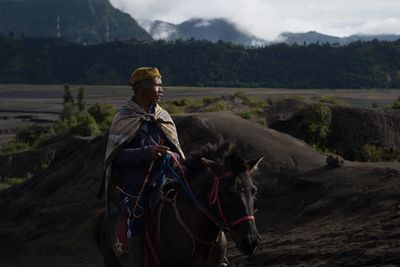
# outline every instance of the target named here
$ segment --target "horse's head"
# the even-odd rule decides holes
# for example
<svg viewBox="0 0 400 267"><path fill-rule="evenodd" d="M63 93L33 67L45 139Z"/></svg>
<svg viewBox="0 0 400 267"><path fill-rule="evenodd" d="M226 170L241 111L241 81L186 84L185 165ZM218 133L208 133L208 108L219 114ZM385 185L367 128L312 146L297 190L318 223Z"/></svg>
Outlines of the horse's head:
<svg viewBox="0 0 400 267"><path fill-rule="evenodd" d="M256 198L257 188L253 176L254 172L261 161L263 157L259 157L249 160L244 160L240 155L234 145L230 145L223 153L225 154L219 159L209 159L205 157L201 157L201 162L207 167L213 178L212 190L208 193L208 201L210 206L216 211L218 215L225 223L230 231L238 249L245 255L253 255L260 241L260 237L255 224L254 209L254 203Z"/></svg>

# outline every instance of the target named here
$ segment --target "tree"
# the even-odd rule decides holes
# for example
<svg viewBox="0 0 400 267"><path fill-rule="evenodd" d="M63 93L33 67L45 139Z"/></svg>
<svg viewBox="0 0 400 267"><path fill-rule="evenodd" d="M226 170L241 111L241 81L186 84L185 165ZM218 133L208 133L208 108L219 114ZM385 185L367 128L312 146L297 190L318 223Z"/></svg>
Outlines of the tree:
<svg viewBox="0 0 400 267"><path fill-rule="evenodd" d="M82 87L77 90L79 90L78 93L77 97L78 105L79 112L83 112L84 111L86 106L85 95L85 91L83 87Z"/></svg>
<svg viewBox="0 0 400 267"><path fill-rule="evenodd" d="M63 109L62 113L60 117L62 119L70 120L75 110L75 106L73 96L72 96L70 88L68 84L65 84L64 87L63 105Z"/></svg>
<svg viewBox="0 0 400 267"><path fill-rule="evenodd" d="M66 103L74 103L74 100L72 95L71 92L69 84L65 84L64 87L64 92L63 101L64 99L63 103L65 104Z"/></svg>

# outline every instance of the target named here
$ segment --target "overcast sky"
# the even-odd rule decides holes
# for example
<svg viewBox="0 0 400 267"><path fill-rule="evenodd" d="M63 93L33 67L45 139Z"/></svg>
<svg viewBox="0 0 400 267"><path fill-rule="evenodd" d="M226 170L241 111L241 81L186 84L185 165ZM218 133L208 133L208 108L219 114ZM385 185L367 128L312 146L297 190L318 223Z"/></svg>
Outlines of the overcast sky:
<svg viewBox="0 0 400 267"><path fill-rule="evenodd" d="M214 18L226 18L242 29L267 40L274 40L282 31L299 32L314 31L337 36L346 36L357 33L370 34L395 33L400 35L400 0L144 0L110 0L114 6L130 14L137 20L161 20L174 23L179 23L194 17L207 19Z"/></svg>

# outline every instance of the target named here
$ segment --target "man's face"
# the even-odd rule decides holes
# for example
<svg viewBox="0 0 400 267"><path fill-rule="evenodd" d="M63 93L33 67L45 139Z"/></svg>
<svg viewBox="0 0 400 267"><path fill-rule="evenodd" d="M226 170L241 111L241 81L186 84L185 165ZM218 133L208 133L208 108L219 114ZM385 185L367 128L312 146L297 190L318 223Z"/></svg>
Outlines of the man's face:
<svg viewBox="0 0 400 267"><path fill-rule="evenodd" d="M145 87L143 87L142 92L142 96L147 100L150 102L158 102L163 94L162 81L160 76L159 78L155 78L148 83L149 85Z"/></svg>

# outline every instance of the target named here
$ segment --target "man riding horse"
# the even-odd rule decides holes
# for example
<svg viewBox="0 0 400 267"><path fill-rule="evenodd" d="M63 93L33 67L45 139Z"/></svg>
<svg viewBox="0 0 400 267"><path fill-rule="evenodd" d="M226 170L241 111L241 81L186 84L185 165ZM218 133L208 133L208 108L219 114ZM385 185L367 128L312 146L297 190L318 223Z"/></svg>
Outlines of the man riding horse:
<svg viewBox="0 0 400 267"><path fill-rule="evenodd" d="M141 67L132 72L129 82L132 87L134 95L120 110L115 116L112 123L106 152L105 163L106 193L108 212L110 212L110 192L109 184L114 183L114 176L118 176L120 182L117 188L124 197L123 201L127 212L127 234L130 259L130 265L135 267L143 266L144 258L144 209L147 205L151 193L162 184L166 168L173 157L177 160L186 159L179 143L175 125L170 115L157 104L163 94L162 80L160 73L157 68Z"/></svg>

